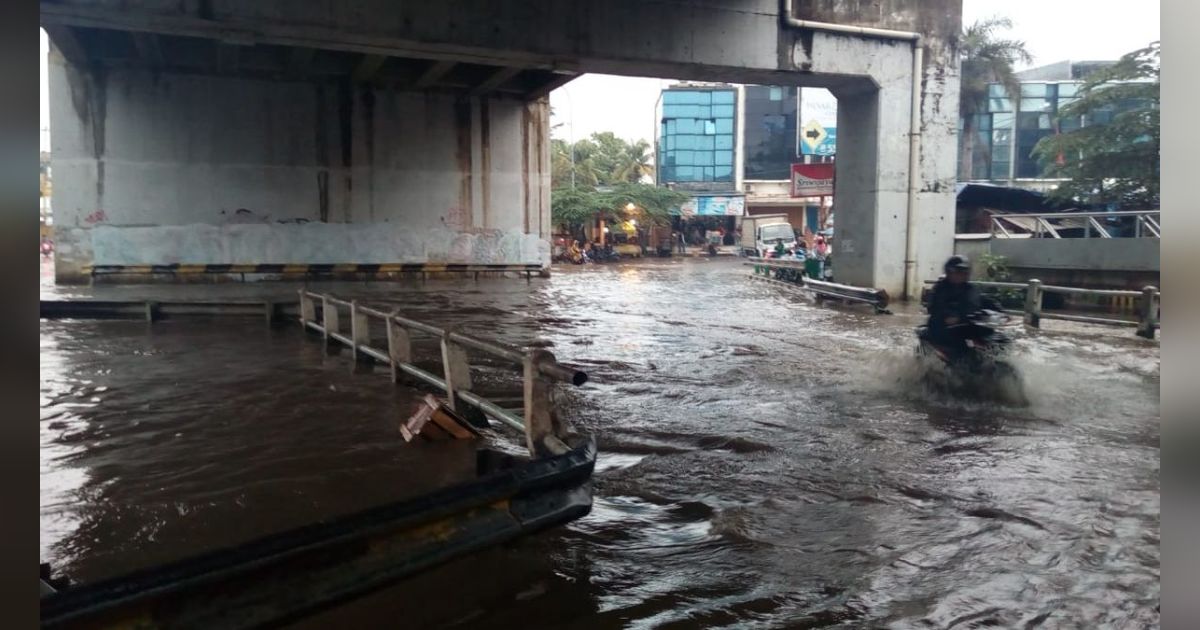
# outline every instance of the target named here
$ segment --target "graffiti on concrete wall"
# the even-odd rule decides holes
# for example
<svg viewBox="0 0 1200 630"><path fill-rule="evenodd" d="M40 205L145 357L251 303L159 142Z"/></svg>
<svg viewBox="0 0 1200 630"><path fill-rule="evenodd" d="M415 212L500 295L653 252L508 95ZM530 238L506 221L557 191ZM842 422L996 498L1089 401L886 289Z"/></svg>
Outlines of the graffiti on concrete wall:
<svg viewBox="0 0 1200 630"><path fill-rule="evenodd" d="M310 222L309 218L297 217L292 217L273 219L271 214L267 213L261 214L247 208L239 208L231 212L224 210L220 210L219 214L223 223L241 224L270 223L289 224L287 223L301 224Z"/></svg>

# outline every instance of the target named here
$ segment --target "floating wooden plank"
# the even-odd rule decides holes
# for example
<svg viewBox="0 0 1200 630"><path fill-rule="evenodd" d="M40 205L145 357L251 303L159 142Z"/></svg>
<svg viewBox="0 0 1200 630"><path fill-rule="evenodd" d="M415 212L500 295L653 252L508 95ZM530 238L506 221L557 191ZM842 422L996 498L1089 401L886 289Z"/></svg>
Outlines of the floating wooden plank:
<svg viewBox="0 0 1200 630"><path fill-rule="evenodd" d="M445 402L430 394L425 397L416 412L399 428L406 442L411 442L419 436L430 441L439 441L451 439L473 439L479 436L478 431L463 417L448 407Z"/></svg>

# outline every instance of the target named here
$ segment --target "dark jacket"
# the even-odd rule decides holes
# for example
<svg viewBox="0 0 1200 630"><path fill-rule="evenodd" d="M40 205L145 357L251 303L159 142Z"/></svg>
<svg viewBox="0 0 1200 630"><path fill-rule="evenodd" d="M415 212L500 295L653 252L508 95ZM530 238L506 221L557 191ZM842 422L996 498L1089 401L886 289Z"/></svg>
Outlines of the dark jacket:
<svg viewBox="0 0 1200 630"><path fill-rule="evenodd" d="M957 317L961 322L982 309L1001 310L1000 305L992 298L982 295L978 287L969 282L958 285L951 284L943 277L935 284L929 297L927 308L930 317L928 324L930 333L937 335L945 331L946 325L945 320L950 317Z"/></svg>

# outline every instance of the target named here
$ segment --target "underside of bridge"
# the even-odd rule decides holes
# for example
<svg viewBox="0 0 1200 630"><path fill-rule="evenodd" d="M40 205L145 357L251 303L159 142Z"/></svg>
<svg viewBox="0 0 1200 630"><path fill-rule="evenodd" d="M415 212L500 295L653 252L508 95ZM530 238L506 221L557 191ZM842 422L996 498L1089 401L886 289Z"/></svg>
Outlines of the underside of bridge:
<svg viewBox="0 0 1200 630"><path fill-rule="evenodd" d="M51 39L50 88L57 273L59 281L79 281L92 265L351 264L437 263L550 264L549 91L586 72L742 83L828 87L839 99L839 149L836 186L838 280L904 292L905 259L915 260L919 278L935 277L939 263L953 249L957 58L962 0L644 0L453 0L448 2L164 0L43 0L41 22ZM918 44L888 36L797 26L795 19L920 33ZM910 125L914 52L921 52L919 128ZM909 159L913 131L921 138L915 194L909 202ZM909 207L916 213L915 243L906 244Z"/></svg>

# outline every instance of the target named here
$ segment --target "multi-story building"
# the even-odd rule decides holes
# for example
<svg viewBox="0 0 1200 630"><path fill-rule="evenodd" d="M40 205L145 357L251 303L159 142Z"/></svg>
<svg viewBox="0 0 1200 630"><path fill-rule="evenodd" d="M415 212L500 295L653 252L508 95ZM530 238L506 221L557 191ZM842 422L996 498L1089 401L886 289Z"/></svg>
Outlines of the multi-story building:
<svg viewBox="0 0 1200 630"><path fill-rule="evenodd" d="M815 200L792 197L792 165L806 160L800 149L799 89L794 87L759 86L701 83L680 83L663 90L657 105L659 132L656 148L657 183L691 194L694 199L681 209L681 220L710 227L719 226L732 233L742 216L760 214L788 214L794 227L810 226L814 231L825 219Z"/></svg>
<svg viewBox="0 0 1200 630"><path fill-rule="evenodd" d="M1055 188L1062 180L1045 177L1043 164L1031 152L1042 137L1095 124L1105 124L1117 113L1136 104L1132 103L1121 104L1090 117L1058 118L1062 108L1075 101L1086 76L1097 69L1112 65L1114 61L1092 61L1080 62L1064 61L1015 73L1020 81L1020 94L1010 96L1002 84L990 84L986 111L976 115L972 123L973 133L964 133L967 120L959 119L959 181L1001 185L1043 191Z"/></svg>

